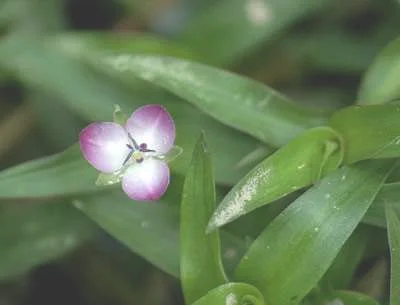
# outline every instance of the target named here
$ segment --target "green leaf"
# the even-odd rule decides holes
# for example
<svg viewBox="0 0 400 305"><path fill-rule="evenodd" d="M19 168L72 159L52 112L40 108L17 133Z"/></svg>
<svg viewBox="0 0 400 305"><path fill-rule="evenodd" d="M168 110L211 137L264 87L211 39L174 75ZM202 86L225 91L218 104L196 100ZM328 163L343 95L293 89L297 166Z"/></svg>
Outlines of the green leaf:
<svg viewBox="0 0 400 305"><path fill-rule="evenodd" d="M400 214L400 183L392 183L390 184L385 184L379 192L370 208L368 210L363 220L365 223L380 227L386 227L385 204L388 204Z"/></svg>
<svg viewBox="0 0 400 305"><path fill-rule="evenodd" d="M320 111L309 109L293 103L270 88L247 78L193 62L186 61L170 57L161 57L141 55L133 55L128 53L107 54L95 54L89 60L96 66L128 80L137 77L166 89L191 103L209 115L225 124L247 133L260 140L273 146L279 147L285 144L292 138L306 129L323 124L326 118Z"/></svg>
<svg viewBox="0 0 400 305"><path fill-rule="evenodd" d="M205 295L197 301L192 304L195 305L257 305L265 305L263 297L261 293L254 287L250 285L243 283L227 283L211 290Z"/></svg>
<svg viewBox="0 0 400 305"><path fill-rule="evenodd" d="M209 9L205 10L188 24L181 40L187 45L198 51L204 57L206 62L213 64L231 64L239 57L241 57L264 42L274 38L285 29L306 16L321 9L331 2L330 0L315 1L311 0L304 0L300 2L293 0L222 0L224 1L213 2Z"/></svg>
<svg viewBox="0 0 400 305"><path fill-rule="evenodd" d="M399 80L400 74L400 38L397 38L384 48L382 52L378 56L368 70L363 79L358 98L358 104L372 104L389 102L400 98L400 84Z"/></svg>
<svg viewBox="0 0 400 305"><path fill-rule="evenodd" d="M75 199L72 202L75 206L98 224L109 233L124 244L134 252L142 256L147 260L162 270L175 276L179 276L179 255L178 238L177 211L164 203L159 203L147 204L133 201L120 191L104 192L98 194Z"/></svg>
<svg viewBox="0 0 400 305"><path fill-rule="evenodd" d="M128 119L128 117L125 112L123 112L120 106L116 104L114 106L113 118L113 122L119 124L123 126L125 125Z"/></svg>
<svg viewBox="0 0 400 305"><path fill-rule="evenodd" d="M389 103L391 104L378 105L354 106L345 108L335 113L330 120L329 125L342 135L346 143L345 160L347 164L356 162L360 160L372 158L391 158L400 156L400 105L397 103Z"/></svg>
<svg viewBox="0 0 400 305"><path fill-rule="evenodd" d="M297 304L314 287L331 264L343 245L360 221L393 167L393 162L386 160L375 160L358 164L351 167L345 167L331 173L301 196L280 214L261 234L252 245L239 264L235 273L235 279L249 283L261 290L268 304L278 305Z"/></svg>
<svg viewBox="0 0 400 305"><path fill-rule="evenodd" d="M6 170L0 173L0 198L21 198L26 197L30 198L39 197L49 197L94 191L99 189L95 185L96 177L98 173L95 169L88 165L82 156L79 147L76 145L62 153L18 165L17 166Z"/></svg>
<svg viewBox="0 0 400 305"><path fill-rule="evenodd" d="M330 302L327 303L327 305L338 305L342 304L349 305L380 305L377 301L366 295L358 292L341 290L342 291L336 291L332 294Z"/></svg>
<svg viewBox="0 0 400 305"><path fill-rule="evenodd" d="M334 130L326 127L321 127L308 130L259 164L253 169L238 183L233 188L223 200L214 213L209 223L208 230L210 231L227 223L261 206L269 203L299 189L309 185L317 181L331 171L336 169L341 164L343 156L343 146L341 138Z"/></svg>
<svg viewBox="0 0 400 305"><path fill-rule="evenodd" d="M368 227L364 226L359 226L353 233L341 249L339 253L321 281L327 288L342 289L347 289L350 285L355 271L363 256L367 243L367 238L370 232Z"/></svg>
<svg viewBox="0 0 400 305"><path fill-rule="evenodd" d="M132 251L140 255L159 268L172 275L178 277L180 273L179 268L179 251L180 247L179 242L179 218L177 206L168 204L164 201L156 202L151 204L134 201L130 199L120 190L115 190L79 197L72 200L73 204L112 236L124 244ZM229 234L223 234L223 252L235 253L237 255L223 257L227 266L231 267L244 250L244 242L241 240Z"/></svg>
<svg viewBox="0 0 400 305"><path fill-rule="evenodd" d="M397 211L388 203L385 205L386 209L387 226L388 232L388 236L390 248L391 261L390 282L390 305L400 304L400 263L399 265L400 257L400 220Z"/></svg>
<svg viewBox="0 0 400 305"><path fill-rule="evenodd" d="M7 68L17 76L25 85L38 91L52 96L52 102L62 102L85 119L92 121L100 120L105 121L111 121L114 104L118 103L123 111L130 114L135 108L147 103L161 103L170 111L176 123L177 139L177 144L185 150L171 165L174 172L184 173L190 161L192 148L200 131L205 130L209 135L209 145L215 152L215 166L217 182L225 184L233 184L246 173L253 164L238 168L236 166L244 157L261 145L252 138L225 126L198 111L193 107L166 93L148 84L144 87L143 82L137 82L128 88L115 80L90 69L81 62L80 52L87 54L93 43L87 43L76 35L68 39L64 36L54 38L30 44L23 43L17 39L12 40L0 45L0 65ZM66 184L77 183L84 170L92 171L77 153L76 160L80 165L75 177L71 176L72 182L63 178L64 172L60 169L57 175L50 175L36 183L43 183L42 188L46 188L46 179L60 181ZM107 46L108 49L121 48L121 43L109 43L105 37L103 41L98 41L93 47ZM140 38L130 40L124 39L124 49L129 51L133 50L132 45L141 45ZM65 125L61 126L62 122L58 121L55 130L69 130L72 126ZM28 189L29 180L21 181L21 187ZM84 183L78 190L65 190L65 194L70 191L75 192L88 186ZM33 189L37 193L45 191ZM76 140L79 135L75 132ZM7 193L12 192L8 188ZM27 190L26 196L30 196Z"/></svg>
<svg viewBox="0 0 400 305"><path fill-rule="evenodd" d="M0 235L0 279L18 275L40 264L59 257L72 250L91 236L94 231L90 222L72 207L66 203L56 202L49 202L38 204L27 203L23 205L8 204L1 204L0 223L2 229Z"/></svg>
<svg viewBox="0 0 400 305"><path fill-rule="evenodd" d="M206 227L209 219L215 207L215 187L212 162L211 157L206 147L206 143L204 135L200 136L194 149L192 160L186 175L182 196L181 211L181 224L180 228L181 236L181 280L186 302L190 304L198 299L212 289L227 282L226 276L221 262L219 233L217 231L210 234L206 234Z"/></svg>
<svg viewBox="0 0 400 305"><path fill-rule="evenodd" d="M58 37L58 43L62 48L66 48L73 52L80 52L76 48L85 49L89 49L96 50L101 49L116 50L123 50L127 52L144 54L163 55L173 56L181 58L192 59L194 60L199 58L198 53L195 49L190 49L185 45L172 40L168 40L160 36L151 36L144 33L124 33L120 32L117 36L115 33L99 32L88 32L84 33L70 32L72 33L63 34Z"/></svg>

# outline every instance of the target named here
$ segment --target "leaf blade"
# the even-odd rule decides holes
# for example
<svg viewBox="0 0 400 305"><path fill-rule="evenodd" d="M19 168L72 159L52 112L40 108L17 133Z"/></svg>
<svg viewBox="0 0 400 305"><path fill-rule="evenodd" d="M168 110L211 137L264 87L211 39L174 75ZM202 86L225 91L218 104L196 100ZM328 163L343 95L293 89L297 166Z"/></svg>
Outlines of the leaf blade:
<svg viewBox="0 0 400 305"><path fill-rule="evenodd" d="M180 228L181 244L181 278L185 299L189 304L194 302L205 294L210 290L226 283L227 279L221 261L219 233L206 234L206 227L209 219L215 207L215 188L211 158L210 154L207 150L203 133L199 138L194 149L192 160L186 175L182 196L181 211L181 224Z"/></svg>
<svg viewBox="0 0 400 305"><path fill-rule="evenodd" d="M400 261L400 253L399 255L400 247L400 220L398 214L394 208L389 204L385 204L385 208L387 224L388 236L390 248L391 265L390 276L390 305L400 304L400 266L398 262Z"/></svg>
<svg viewBox="0 0 400 305"><path fill-rule="evenodd" d="M162 87L191 103L212 117L227 125L249 134L262 141L276 147L280 147L296 135L308 128L322 125L326 119L325 114L314 109L303 107L293 103L272 89L259 83L240 76L197 63L170 57L162 57L142 55L133 55L128 53L106 54L99 52L89 60L94 65L121 77L137 77Z"/></svg>
<svg viewBox="0 0 400 305"><path fill-rule="evenodd" d="M343 156L343 146L341 136L331 129L326 127L318 127L305 132L277 151L272 155L260 163L254 168L230 190L213 214L208 226L208 232L250 212L255 209L267 204L301 188L305 187L319 180L320 177L335 169L341 164Z"/></svg>
<svg viewBox="0 0 400 305"><path fill-rule="evenodd" d="M369 68L363 78L358 97L358 104L365 104L386 103L400 98L400 87L398 80L400 73L400 37L399 37L387 45L376 58L372 65Z"/></svg>
<svg viewBox="0 0 400 305"><path fill-rule="evenodd" d="M300 197L272 222L256 240L242 260L236 270L236 278L254 285L262 292L267 302L278 305L290 303L297 304L314 286L325 272L344 243L361 219L393 166L393 161L374 161L343 168L332 173Z"/></svg>

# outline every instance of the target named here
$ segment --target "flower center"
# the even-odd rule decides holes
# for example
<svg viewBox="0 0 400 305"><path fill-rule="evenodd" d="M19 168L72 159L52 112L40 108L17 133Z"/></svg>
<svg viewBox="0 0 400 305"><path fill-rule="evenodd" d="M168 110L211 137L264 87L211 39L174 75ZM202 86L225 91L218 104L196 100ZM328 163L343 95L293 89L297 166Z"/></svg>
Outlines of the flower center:
<svg viewBox="0 0 400 305"><path fill-rule="evenodd" d="M152 152L156 152L155 150L149 149L148 148L146 143L142 143L138 145L134 138L128 133L129 138L131 142L131 143L126 144L127 146L130 150L123 164L124 165L132 158L135 162L139 163L143 162L143 161L145 157L145 153Z"/></svg>

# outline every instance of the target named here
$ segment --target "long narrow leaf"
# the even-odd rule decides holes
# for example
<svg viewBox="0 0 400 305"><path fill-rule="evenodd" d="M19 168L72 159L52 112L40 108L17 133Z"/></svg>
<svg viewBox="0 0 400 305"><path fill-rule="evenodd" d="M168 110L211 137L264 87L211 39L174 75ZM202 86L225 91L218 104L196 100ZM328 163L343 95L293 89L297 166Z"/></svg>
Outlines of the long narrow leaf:
<svg viewBox="0 0 400 305"><path fill-rule="evenodd" d="M179 214L176 206L168 204L163 201L151 204L132 201L124 194L119 190L111 192L103 192L93 195L89 195L73 199L72 203L80 210L116 239L120 241L132 251L142 256L147 260L159 268L174 276L179 277L180 273L179 268L179 251L180 247L179 242ZM223 253L228 252L238 254L234 256L223 256L225 264L231 269L233 264L237 262L237 256L240 256L244 251L245 246L243 241L230 234L222 234L223 242Z"/></svg>
<svg viewBox="0 0 400 305"><path fill-rule="evenodd" d="M343 155L343 144L340 136L332 129L325 127L319 127L307 131L277 151L259 164L253 169L238 183L233 188L226 196L215 211L209 223L208 230L211 231L259 207L269 203L301 188L308 186L317 181L329 172L338 168L342 161Z"/></svg>
<svg viewBox="0 0 400 305"><path fill-rule="evenodd" d="M393 161L373 161L361 163L351 167L345 167L332 173L300 197L283 212L268 226L251 246L236 270L236 279L250 283L259 289L263 294L267 302L275 305L298 304L303 297L314 287L330 265L343 245L360 221L376 195L393 166Z"/></svg>
<svg viewBox="0 0 400 305"><path fill-rule="evenodd" d="M16 276L40 264L59 257L72 250L92 236L95 231L93 226L86 218L65 202L49 202L44 204L31 204L30 206L12 205L8 203L1 206L0 225L2 229L0 233L0 280L10 276Z"/></svg>
<svg viewBox="0 0 400 305"><path fill-rule="evenodd" d="M374 62L370 67L364 77L358 98L358 104L372 104L389 102L400 98L400 86L399 82L400 72L400 37L389 43L377 57Z"/></svg>
<svg viewBox="0 0 400 305"><path fill-rule="evenodd" d="M262 84L240 76L197 63L169 57L163 57L140 55L134 55L127 53L111 54L85 54L94 65L128 80L138 78L143 79L166 89L191 103L219 121L251 135L266 143L279 147L286 143L292 138L307 128L322 125L326 119L322 112L302 107L293 103L272 89Z"/></svg>
<svg viewBox="0 0 400 305"><path fill-rule="evenodd" d="M192 160L186 176L182 195L181 212L181 224L180 228L181 242L181 278L185 299L189 304L195 301L212 289L227 282L221 259L219 234L217 231L210 234L206 234L206 229L208 221L215 207L215 185L211 157L206 147L206 143L203 134L198 140L194 150Z"/></svg>
<svg viewBox="0 0 400 305"><path fill-rule="evenodd" d="M230 305L266 305L263 298L262 294L254 287L245 283L227 283L209 291L208 293L194 303L192 305L209 305L213 304L217 305L221 304Z"/></svg>
<svg viewBox="0 0 400 305"><path fill-rule="evenodd" d="M386 214L387 222L388 236L390 248L391 261L390 280L390 305L395 305L400 304L400 252L400 221L398 211L395 210L390 204L386 204Z"/></svg>
<svg viewBox="0 0 400 305"><path fill-rule="evenodd" d="M300 2L295 0L225 0L213 2L209 9L207 9L189 23L181 40L204 56L204 61L214 64L229 64L262 43L269 40L297 21L314 12L318 11L331 2L330 0L322 0L318 1L310 0L304 0Z"/></svg>

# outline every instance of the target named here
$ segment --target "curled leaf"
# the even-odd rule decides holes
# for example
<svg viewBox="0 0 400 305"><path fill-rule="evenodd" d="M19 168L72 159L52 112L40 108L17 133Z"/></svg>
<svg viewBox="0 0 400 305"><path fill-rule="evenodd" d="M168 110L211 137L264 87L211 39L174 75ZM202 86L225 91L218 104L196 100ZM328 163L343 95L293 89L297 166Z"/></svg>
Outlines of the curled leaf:
<svg viewBox="0 0 400 305"><path fill-rule="evenodd" d="M344 158L344 162L348 164L366 159L391 158L400 156L400 105L397 103L388 103L390 104L359 106L354 106L343 109L334 114L330 120L330 125L342 135L346 143L346 148Z"/></svg>
<svg viewBox="0 0 400 305"><path fill-rule="evenodd" d="M326 127L318 127L307 131L276 152L271 156L259 164L244 177L226 196L216 210L209 223L208 230L210 231L227 223L259 207L282 197L294 191L307 186L318 180L329 172L336 169L341 164L343 156L343 147L341 137L333 129Z"/></svg>
<svg viewBox="0 0 400 305"><path fill-rule="evenodd" d="M261 293L254 287L250 285L243 283L227 283L211 290L205 295L192 304L195 305L256 305L265 305L264 299Z"/></svg>

